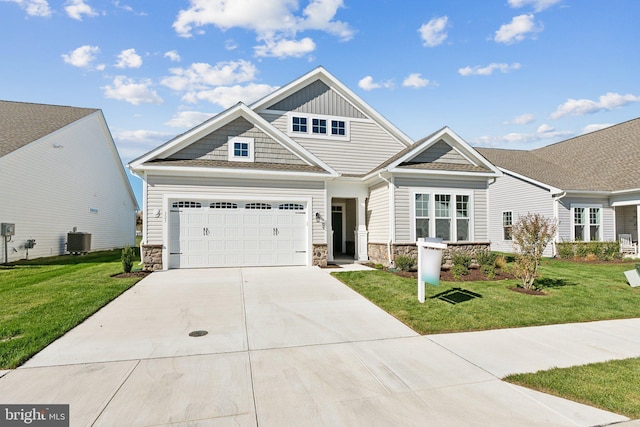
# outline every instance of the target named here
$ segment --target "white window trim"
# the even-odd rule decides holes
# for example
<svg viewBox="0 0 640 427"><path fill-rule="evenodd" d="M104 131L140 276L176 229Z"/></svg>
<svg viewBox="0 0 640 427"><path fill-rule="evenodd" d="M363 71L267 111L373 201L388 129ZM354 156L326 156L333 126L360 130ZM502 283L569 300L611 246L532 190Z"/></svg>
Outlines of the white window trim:
<svg viewBox="0 0 640 427"><path fill-rule="evenodd" d="M600 208L600 223L598 224L600 232L597 241L603 241L603 220L604 212L602 204L571 204L570 210L571 226L571 240L575 242L576 241L575 230L575 209L578 208ZM591 241L590 230L590 220L589 213L587 210L586 217L585 232L586 234L585 239L580 241L588 242Z"/></svg>
<svg viewBox="0 0 640 427"><path fill-rule="evenodd" d="M339 116L331 116L325 115L289 112L285 115L287 120L287 135L291 137L302 137L307 138L329 140L346 141L350 141L350 137L351 119ZM293 131L293 117L302 117L307 119L307 132ZM345 122L345 135L335 135L331 134L331 121L334 120ZM317 133L313 133L313 119L317 119L326 120L327 133L323 134Z"/></svg>
<svg viewBox="0 0 640 427"><path fill-rule="evenodd" d="M512 210L501 211L501 218L500 216L502 234L501 239L504 242L512 242L513 240L513 236L510 240L506 240L504 237L504 231L505 227L504 222L504 214L507 213L511 213L511 229L513 234L514 215L514 211Z"/></svg>
<svg viewBox="0 0 640 427"><path fill-rule="evenodd" d="M449 242L454 243L458 242L457 237L457 227L456 206L456 196L469 196L469 239L463 242L472 242L475 240L474 231L475 216L474 212L474 192L470 190L447 188L441 188L425 187L423 188L410 188L410 236L413 241L417 241L416 232L415 198L416 194L429 194L429 236L435 236L436 227L435 206L435 195L438 194L450 195L452 204L451 208L452 212L450 228L450 234L452 238Z"/></svg>
<svg viewBox="0 0 640 427"><path fill-rule="evenodd" d="M235 137L229 136L227 145L228 149L228 160L236 162L254 162L255 157L254 142L254 138L242 137ZM235 156L234 151L234 143L248 143L248 148L249 154L247 157L239 156Z"/></svg>

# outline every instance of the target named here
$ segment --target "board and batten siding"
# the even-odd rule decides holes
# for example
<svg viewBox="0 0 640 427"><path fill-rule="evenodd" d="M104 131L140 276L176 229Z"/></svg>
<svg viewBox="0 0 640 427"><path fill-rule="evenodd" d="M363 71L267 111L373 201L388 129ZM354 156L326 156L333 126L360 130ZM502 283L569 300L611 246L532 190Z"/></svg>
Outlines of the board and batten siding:
<svg viewBox="0 0 640 427"><path fill-rule="evenodd" d="M345 117L352 118L365 118L366 116L357 108L324 83L320 81L316 81L275 104L274 104L267 109L285 111L291 111L308 114L314 114Z"/></svg>
<svg viewBox="0 0 640 427"><path fill-rule="evenodd" d="M209 198L223 200L225 196L237 199L245 196L253 201L260 202L262 197L267 198L280 198L284 201L305 198L312 198L312 205L307 208L314 216L316 212L325 213L325 193L324 182L312 181L243 179L190 177L184 177L153 175L147 175L147 208L145 213L147 222L147 234L145 244L163 244L162 236L165 213L163 203L163 195L168 194L190 195L195 199ZM312 220L312 243L317 244L326 243L326 233L323 229L322 223ZM157 216L153 214L156 210L161 213Z"/></svg>
<svg viewBox="0 0 640 427"><path fill-rule="evenodd" d="M370 195L368 199L366 216L368 236L369 243L388 243L390 234L389 226L390 222L389 203L389 184L384 182L370 188Z"/></svg>
<svg viewBox="0 0 640 427"><path fill-rule="evenodd" d="M92 233L91 250L119 248L127 244L135 246L135 203L119 157L100 112L98 111L0 158L0 222L14 223L16 232L8 244L8 260L13 261L26 258L27 251L24 246L27 239L35 239L36 246L28 251L29 258L52 256L66 253L67 234L76 226L78 231ZM4 239L0 247L0 262L4 262Z"/></svg>
<svg viewBox="0 0 640 427"><path fill-rule="evenodd" d="M503 227L503 212L511 211L514 224L520 216L524 216L530 213L538 213L547 218L554 218L554 202L549 190L512 176L506 173L489 185L489 228L490 232L489 236L492 250L496 251L513 252L512 241L504 240ZM550 244L545 251L545 256L552 256L552 248Z"/></svg>
<svg viewBox="0 0 640 427"><path fill-rule="evenodd" d="M369 172L403 149L404 145L390 135L374 122L369 120L356 120L349 121L350 131L350 141L333 139L329 136L322 138L304 138L292 136L294 140L339 173L350 175L362 175ZM264 114L263 116L282 132L287 133L287 115Z"/></svg>
<svg viewBox="0 0 640 427"><path fill-rule="evenodd" d="M468 191L473 194L473 225L474 241L479 242L488 241L487 208L487 179L469 180L410 178L395 178L395 208L396 212L395 219L395 243L414 243L411 233L412 225L411 198L412 190L420 188L431 189L441 189L445 192L450 189Z"/></svg>
<svg viewBox="0 0 640 427"><path fill-rule="evenodd" d="M258 129L244 118L239 118L224 126L181 150L168 158L175 159L188 160L195 159L228 161L228 137L242 137L253 138L254 142L254 161L257 163L266 163L289 164L305 165L306 163L290 151Z"/></svg>
<svg viewBox="0 0 640 427"><path fill-rule="evenodd" d="M615 212L614 208L610 206L609 199L606 197L591 198L587 197L576 197L568 195L561 199L558 208L558 224L560 241L573 241L571 210L571 205L601 206L601 214L602 240L607 241L612 241L617 239L615 227Z"/></svg>

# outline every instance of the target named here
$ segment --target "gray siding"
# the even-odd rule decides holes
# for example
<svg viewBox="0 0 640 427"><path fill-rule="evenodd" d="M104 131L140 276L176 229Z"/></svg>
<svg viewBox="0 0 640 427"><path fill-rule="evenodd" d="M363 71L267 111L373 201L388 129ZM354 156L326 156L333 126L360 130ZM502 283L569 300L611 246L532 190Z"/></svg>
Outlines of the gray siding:
<svg viewBox="0 0 640 427"><path fill-rule="evenodd" d="M372 121L350 121L350 141L332 139L329 137L320 139L291 137L297 142L341 174L361 175L369 172L405 147ZM276 127L283 132L287 132L286 116L262 115Z"/></svg>
<svg viewBox="0 0 640 427"><path fill-rule="evenodd" d="M472 192L473 198L473 232L475 241L488 241L487 210L487 184L486 180L442 180L418 178L396 178L395 203L396 216L395 220L396 230L395 242L400 243L408 243L412 242L411 230L412 226L411 222L412 218L411 205L411 189L416 188L453 189L468 190Z"/></svg>
<svg viewBox="0 0 640 427"><path fill-rule="evenodd" d="M504 240L502 217L502 212L511 211L514 223L519 216L523 216L529 213L539 213L548 218L554 218L553 200L548 190L517 178L505 174L489 186L490 207L489 220L489 238L492 250L508 252L513 252L512 242ZM546 257L552 255L552 248L550 244L545 253Z"/></svg>
<svg viewBox="0 0 640 427"><path fill-rule="evenodd" d="M248 137L254 139L254 149L255 151L254 162L261 163L297 164L302 165L306 164L302 160L278 143L256 128L249 122L243 118L239 118L208 135L198 141L170 156L171 159L185 159L228 160L228 137Z"/></svg>
<svg viewBox="0 0 640 427"><path fill-rule="evenodd" d="M321 81L316 81L279 102L267 108L269 109L284 111L291 111L303 113L327 115L357 118L365 118L364 114Z"/></svg>
<svg viewBox="0 0 640 427"><path fill-rule="evenodd" d="M566 196L560 200L558 211L559 227L559 236L561 241L572 241L572 230L571 205L581 204L586 205L602 205L601 213L602 229L602 239L605 241L617 240L616 230L614 225L615 221L615 210L610 205L607 197L594 198Z"/></svg>
<svg viewBox="0 0 640 427"><path fill-rule="evenodd" d="M616 237L622 233L628 234L632 234L632 240L638 242L637 211L637 207L634 205L630 206L620 206L615 208L616 220Z"/></svg>
<svg viewBox="0 0 640 427"><path fill-rule="evenodd" d="M414 158L410 160L410 162L425 163L439 163L462 164L469 165L471 163L456 151L448 144L444 141L440 140Z"/></svg>
<svg viewBox="0 0 640 427"><path fill-rule="evenodd" d="M370 188L370 195L368 199L366 217L369 243L388 243L390 234L389 225L389 184L382 183Z"/></svg>
<svg viewBox="0 0 640 427"><path fill-rule="evenodd" d="M308 197L312 198L311 212L325 212L325 197L324 182L319 182L272 180L245 180L222 178L181 177L148 175L146 215L147 225L146 243L153 244L162 244L162 238L164 215L163 196L170 193L196 197L218 197L226 195L236 197L241 197L245 195L259 201L260 197L278 197L295 199L302 197ZM312 243L326 243L326 234L320 222L312 221ZM152 212L158 209L162 214L156 218Z"/></svg>

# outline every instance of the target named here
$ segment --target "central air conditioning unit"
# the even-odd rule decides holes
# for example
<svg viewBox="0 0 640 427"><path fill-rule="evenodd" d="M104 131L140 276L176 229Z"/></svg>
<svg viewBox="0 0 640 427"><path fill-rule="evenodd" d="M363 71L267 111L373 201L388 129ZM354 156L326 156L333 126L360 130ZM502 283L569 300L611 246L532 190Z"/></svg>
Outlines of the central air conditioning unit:
<svg viewBox="0 0 640 427"><path fill-rule="evenodd" d="M90 252L91 248L91 233L79 232L75 231L67 233L67 251L72 254L84 254Z"/></svg>

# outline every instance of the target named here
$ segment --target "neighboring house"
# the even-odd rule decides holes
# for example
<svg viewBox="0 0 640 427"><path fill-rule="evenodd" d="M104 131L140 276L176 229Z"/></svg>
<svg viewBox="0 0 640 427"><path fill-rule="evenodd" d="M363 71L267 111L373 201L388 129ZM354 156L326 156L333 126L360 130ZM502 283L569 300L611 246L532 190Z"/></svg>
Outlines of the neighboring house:
<svg viewBox="0 0 640 427"><path fill-rule="evenodd" d="M0 236L0 262L29 258L66 254L67 233L77 227L78 232L91 233L91 250L109 249L135 243L135 214L137 203L101 110L93 109L4 101L0 101L0 223L15 224L15 235L8 237L5 251L5 238ZM34 247L28 248L28 240L36 241Z"/></svg>
<svg viewBox="0 0 640 427"><path fill-rule="evenodd" d="M500 175L499 171L452 131L445 128L415 143L324 69L319 67L249 106L239 103L130 163L129 168L143 179L143 253L147 269L224 266L321 265L340 257L390 264L397 254L412 250L418 237L439 236L457 246L488 247L487 200L488 182Z"/></svg>
<svg viewBox="0 0 640 427"><path fill-rule="evenodd" d="M637 242L640 229L638 222L640 215L640 119L634 119L614 126L544 147L529 151L478 148L477 150L502 171L505 175L490 186L490 238L493 250L511 251L510 228L519 216L529 213L539 213L558 222L558 231L555 241L616 241L621 234L630 234L633 241ZM555 254L554 244L547 247L547 255Z"/></svg>

